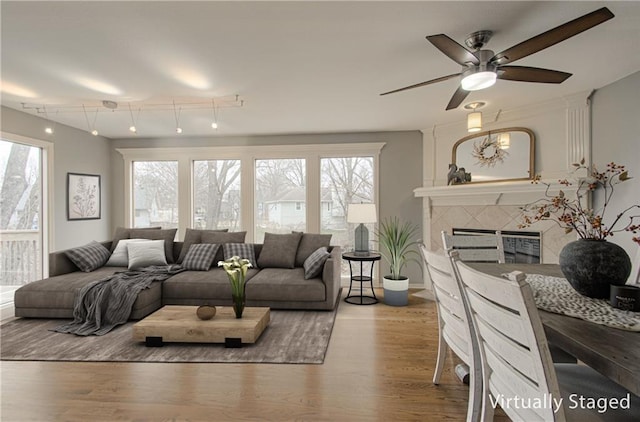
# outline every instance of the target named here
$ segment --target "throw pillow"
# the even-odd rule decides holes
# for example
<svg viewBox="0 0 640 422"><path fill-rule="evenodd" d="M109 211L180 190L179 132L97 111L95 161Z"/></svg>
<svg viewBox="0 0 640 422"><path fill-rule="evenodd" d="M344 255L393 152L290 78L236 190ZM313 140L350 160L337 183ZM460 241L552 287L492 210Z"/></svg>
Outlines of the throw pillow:
<svg viewBox="0 0 640 422"><path fill-rule="evenodd" d="M125 239L135 238L135 236L131 236L131 232L132 228L117 227L113 237L111 246L110 251L113 253L119 241ZM158 226L156 227L149 227L145 230L151 230L162 229Z"/></svg>
<svg viewBox="0 0 640 422"><path fill-rule="evenodd" d="M70 249L65 251L65 255L82 271L89 272L101 267L109 260L111 253L106 247L95 241L93 241L88 244L81 247Z"/></svg>
<svg viewBox="0 0 640 422"><path fill-rule="evenodd" d="M129 263L128 267L130 270L134 270L153 265L167 265L167 261L165 255L164 240L150 240L150 241L131 242L127 246L129 258Z"/></svg>
<svg viewBox="0 0 640 422"><path fill-rule="evenodd" d="M201 234L201 243L212 243L216 244L237 243L245 243L246 231L242 231L240 232L207 232ZM216 255L214 262L217 264L218 261L225 259L222 247Z"/></svg>
<svg viewBox="0 0 640 422"><path fill-rule="evenodd" d="M113 252L111 256L105 265L109 266L128 267L129 263L128 248L127 246L129 243L145 241L145 239L124 239L119 241L118 245Z"/></svg>
<svg viewBox="0 0 640 422"><path fill-rule="evenodd" d="M298 267L302 267L306 259L316 250L321 247L329 247L332 235L327 234L303 233L296 255L295 266Z"/></svg>
<svg viewBox="0 0 640 422"><path fill-rule="evenodd" d="M321 275L325 262L329 258L330 254L326 247L321 247L313 252L305 261L303 265L305 272L304 278L307 279L315 278Z"/></svg>
<svg viewBox="0 0 640 422"><path fill-rule="evenodd" d="M208 233L217 232L219 233L224 232L228 232L228 229L212 230L207 230L193 229L187 228L184 239L182 249L178 258L177 263L182 263L185 257L189 250L191 245L203 243L202 240L202 233ZM214 242L207 242L210 243L216 243Z"/></svg>
<svg viewBox="0 0 640 422"><path fill-rule="evenodd" d="M126 229L130 238L135 238L153 240L164 240L165 256L168 263L174 263L173 254L174 241L177 229L156 229L154 228L150 229L144 228L146 229L131 228L133 229ZM113 244L117 245L116 241L114 240Z"/></svg>
<svg viewBox="0 0 640 422"><path fill-rule="evenodd" d="M224 257L225 261L226 260L234 256L238 256L242 259L248 259L250 262L253 268L258 268L255 255L254 246L253 244L237 243L223 243Z"/></svg>
<svg viewBox="0 0 640 422"><path fill-rule="evenodd" d="M258 258L258 264L260 268L294 268L295 264L296 253L302 236L301 232L296 232L289 234L281 234L265 233L262 249Z"/></svg>
<svg viewBox="0 0 640 422"><path fill-rule="evenodd" d="M221 245L215 244L192 244L190 247L182 263L183 268L187 270L202 271L208 271L212 265L216 254Z"/></svg>

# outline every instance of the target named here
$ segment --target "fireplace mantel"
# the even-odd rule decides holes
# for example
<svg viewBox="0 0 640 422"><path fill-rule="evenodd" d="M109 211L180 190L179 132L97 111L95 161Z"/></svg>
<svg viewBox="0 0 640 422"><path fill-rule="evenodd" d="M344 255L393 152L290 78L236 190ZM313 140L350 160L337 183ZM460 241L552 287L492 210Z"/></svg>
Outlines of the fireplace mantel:
<svg viewBox="0 0 640 422"><path fill-rule="evenodd" d="M414 189L414 197L420 197L428 201L429 206L476 205L516 205L521 206L535 201L543 197L548 187L543 183L533 184L528 180L520 181L485 183L476 183L444 186L422 187ZM550 193L556 193L562 186L556 182L545 181L551 185Z"/></svg>

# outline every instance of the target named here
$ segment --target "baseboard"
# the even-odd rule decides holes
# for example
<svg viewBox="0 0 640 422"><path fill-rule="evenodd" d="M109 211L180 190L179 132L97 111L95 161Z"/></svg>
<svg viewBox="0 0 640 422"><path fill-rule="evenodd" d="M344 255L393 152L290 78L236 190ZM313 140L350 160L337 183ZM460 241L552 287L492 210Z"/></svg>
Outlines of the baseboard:
<svg viewBox="0 0 640 422"><path fill-rule="evenodd" d="M15 315L15 308L13 300L12 302L7 302L0 305L0 321L4 321L14 317Z"/></svg>

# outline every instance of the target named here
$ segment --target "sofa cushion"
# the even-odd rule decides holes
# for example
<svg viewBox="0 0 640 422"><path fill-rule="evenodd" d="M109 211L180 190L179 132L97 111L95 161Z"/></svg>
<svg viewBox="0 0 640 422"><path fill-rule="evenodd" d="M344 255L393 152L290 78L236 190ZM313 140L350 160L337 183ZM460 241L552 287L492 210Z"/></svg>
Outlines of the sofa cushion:
<svg viewBox="0 0 640 422"><path fill-rule="evenodd" d="M294 268L296 255L302 234L298 232L288 234L281 234L265 233L263 246L257 262L260 268Z"/></svg>
<svg viewBox="0 0 640 422"><path fill-rule="evenodd" d="M205 230L197 229L193 229L187 228L186 231L183 243L183 246L178 259L177 263L181 264L189 250L190 246L194 244L198 244L202 243L202 234L216 232L220 233L224 232L228 232L228 229ZM214 242L205 242L208 243L216 243ZM244 242L244 236L242 240Z"/></svg>
<svg viewBox="0 0 640 422"><path fill-rule="evenodd" d="M296 255L295 266L298 267L302 267L306 259L316 250L321 247L329 247L332 235L327 234L303 233Z"/></svg>
<svg viewBox="0 0 640 422"><path fill-rule="evenodd" d="M89 283L112 275L116 272L126 270L122 267L102 267L90 273L80 272L78 271L32 282L20 287L15 293L14 301L16 310L16 316L51 318L73 318L73 310L76 292ZM162 282L153 282L149 288L141 291L133 305L131 319L141 318L161 307ZM146 309L144 313L139 312Z"/></svg>
<svg viewBox="0 0 640 422"><path fill-rule="evenodd" d="M65 251L66 256L82 271L86 272L90 272L105 265L105 263L109 260L111 253L106 247L95 241L93 241L88 244L77 248L70 249Z"/></svg>
<svg viewBox="0 0 640 422"><path fill-rule="evenodd" d="M325 246L319 248L308 257L305 261L303 266L304 270L304 278L308 280L308 279L315 278L321 275L324 265L330 254Z"/></svg>
<svg viewBox="0 0 640 422"><path fill-rule="evenodd" d="M154 229L123 229L129 232L127 233L121 233L121 235L127 235L128 233L129 238L138 238L152 240L164 240L164 247L166 260L168 264L174 263L173 254L173 246L177 229ZM121 239L114 239L112 246L112 250L113 252Z"/></svg>
<svg viewBox="0 0 640 422"><path fill-rule="evenodd" d="M129 260L128 269L133 270L137 270L144 267L156 265L167 265L167 262L164 250L164 240L152 240L148 241L132 242L127 245Z"/></svg>
<svg viewBox="0 0 640 422"><path fill-rule="evenodd" d="M224 257L225 260L229 259L234 256L249 260L253 268L258 268L256 260L255 252L253 244L237 243L226 243L223 245Z"/></svg>
<svg viewBox="0 0 640 422"><path fill-rule="evenodd" d="M285 302L290 301L302 302L313 301L324 301L326 297L325 283L319 278L304 280L304 268L285 269L279 268L264 268L248 282L246 286L246 296L248 300Z"/></svg>
<svg viewBox="0 0 640 422"><path fill-rule="evenodd" d="M212 243L216 244L235 243L245 243L246 231L241 231L239 232L209 232L201 234L201 243ZM224 259L223 249L220 248L214 260L214 264Z"/></svg>
<svg viewBox="0 0 640 422"><path fill-rule="evenodd" d="M207 304L208 302L227 298L231 302L232 295L231 286L226 272L220 268L215 267L210 270L205 272L185 271L171 277L163 282L163 304L172 304L176 303L181 304L185 301L202 304ZM246 280L249 280L259 272L255 269L248 269Z"/></svg>
<svg viewBox="0 0 640 422"><path fill-rule="evenodd" d="M111 252L114 251L119 241L123 239L127 239L134 238L131 234L131 230L134 230L134 228L117 227L114 234L111 246ZM150 227L144 229L146 230L157 230L161 229L160 225L155 227Z"/></svg>
<svg viewBox="0 0 640 422"><path fill-rule="evenodd" d="M182 261L182 265L186 270L203 271L208 271L211 267L214 261L217 252L220 247L218 244L191 244L189 250Z"/></svg>
<svg viewBox="0 0 640 422"><path fill-rule="evenodd" d="M135 242L143 242L147 240L143 239L137 239L123 239L119 241L118 245L112 253L109 259L105 265L112 267L128 267L129 263L128 250L128 244Z"/></svg>

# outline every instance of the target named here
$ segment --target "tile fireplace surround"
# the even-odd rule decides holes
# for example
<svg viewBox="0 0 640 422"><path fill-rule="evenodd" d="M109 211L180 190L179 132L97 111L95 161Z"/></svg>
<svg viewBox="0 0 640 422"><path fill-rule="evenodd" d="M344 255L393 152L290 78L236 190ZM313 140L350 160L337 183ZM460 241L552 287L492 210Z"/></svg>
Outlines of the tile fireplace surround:
<svg viewBox="0 0 640 422"><path fill-rule="evenodd" d="M423 198L424 237L426 246L433 250L442 250L441 230L452 232L452 227L465 228L501 230L518 230L521 215L520 207L543 197L546 186L541 184L535 185L527 181L506 182L418 188L414 190L415 196ZM575 233L566 234L554 221L544 221L524 230L542 232L542 263L557 263L560 251L565 244L576 239ZM558 189L559 185L552 185L552 193Z"/></svg>

